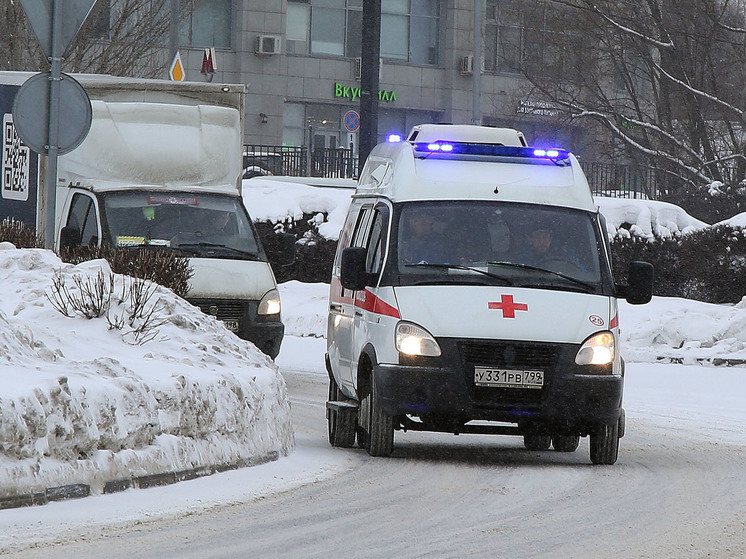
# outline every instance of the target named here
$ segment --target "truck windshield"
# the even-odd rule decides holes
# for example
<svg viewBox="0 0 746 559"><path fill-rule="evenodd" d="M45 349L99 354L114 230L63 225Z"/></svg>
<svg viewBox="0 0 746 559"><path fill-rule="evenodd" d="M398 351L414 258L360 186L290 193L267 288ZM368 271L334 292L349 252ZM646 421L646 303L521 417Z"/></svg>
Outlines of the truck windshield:
<svg viewBox="0 0 746 559"><path fill-rule="evenodd" d="M473 283L539 287L595 293L602 291L603 264L603 243L595 214L579 210L558 207L502 202L457 201L402 203L394 234L396 251L394 260L402 284L427 283Z"/></svg>
<svg viewBox="0 0 746 559"><path fill-rule="evenodd" d="M235 197L212 194L181 192L132 191L107 193L103 197L103 217L112 244L116 246L152 246L169 247L180 250L190 256L243 259L265 259L248 215L240 200Z"/></svg>

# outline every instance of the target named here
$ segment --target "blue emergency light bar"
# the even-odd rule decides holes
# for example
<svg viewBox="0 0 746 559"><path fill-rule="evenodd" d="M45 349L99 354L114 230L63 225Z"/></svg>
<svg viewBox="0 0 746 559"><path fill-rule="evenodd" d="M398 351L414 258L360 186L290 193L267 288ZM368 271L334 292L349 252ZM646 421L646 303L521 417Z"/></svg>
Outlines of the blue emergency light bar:
<svg viewBox="0 0 746 559"><path fill-rule="evenodd" d="M471 143L460 142L437 141L429 142L412 143L418 157L426 157L437 154L444 154L456 156L506 157L517 158L524 158L557 162L568 159L570 152L566 150L553 148L549 149L543 148L508 146L497 144Z"/></svg>

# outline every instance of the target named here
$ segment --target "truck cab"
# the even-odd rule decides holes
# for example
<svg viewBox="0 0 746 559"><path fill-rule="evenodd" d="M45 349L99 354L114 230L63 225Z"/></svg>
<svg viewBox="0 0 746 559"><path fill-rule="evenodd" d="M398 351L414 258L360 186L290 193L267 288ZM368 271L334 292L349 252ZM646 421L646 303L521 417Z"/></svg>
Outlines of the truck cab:
<svg viewBox="0 0 746 559"><path fill-rule="evenodd" d="M186 299L221 321L238 336L252 342L272 359L279 353L284 331L281 315L281 303L275 277L240 193L242 169L242 120L245 86L218 84L195 84L96 76L80 76L81 82L91 98L92 116L91 130L80 146L59 158L56 194L56 249L81 245L107 245L126 248L171 250L188 259L192 274ZM287 239L286 254L277 259L292 260L293 239Z"/></svg>
<svg viewBox="0 0 746 559"><path fill-rule="evenodd" d="M606 229L576 158L566 150L529 147L519 131L462 125L422 125L413 129L406 142L377 145L366 162L339 241L330 288L326 361L330 382L327 415L331 445L350 446L357 440L372 456L392 453L395 430L408 430L519 435L530 450L575 451L581 437L589 436L592 463L614 464L624 427L623 395L624 363L620 355L617 297L624 296L632 304L648 302L652 294L652 266L641 262L631 265L629 285L617 285L613 278Z"/></svg>

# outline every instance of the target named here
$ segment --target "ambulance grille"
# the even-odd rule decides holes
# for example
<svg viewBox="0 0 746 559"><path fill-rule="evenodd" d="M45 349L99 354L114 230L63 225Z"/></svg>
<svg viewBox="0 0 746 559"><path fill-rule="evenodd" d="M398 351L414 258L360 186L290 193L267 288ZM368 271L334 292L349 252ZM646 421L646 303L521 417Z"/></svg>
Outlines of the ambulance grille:
<svg viewBox="0 0 746 559"><path fill-rule="evenodd" d="M506 342L460 342L459 349L462 359L466 365L483 365L511 369L524 369L535 368L543 370L548 373L555 368L559 353L559 347L549 344L520 343Z"/></svg>
<svg viewBox="0 0 746 559"><path fill-rule="evenodd" d="M474 365L478 365L499 368L522 370L542 370L545 374L545 387L551 385L553 373L556 369L561 350L557 345L548 344L501 342L460 342L458 346L465 373L468 377L468 383L473 384ZM545 390L539 389L491 388L472 386L473 403L476 408L491 409L502 409L525 405L527 410L540 407Z"/></svg>

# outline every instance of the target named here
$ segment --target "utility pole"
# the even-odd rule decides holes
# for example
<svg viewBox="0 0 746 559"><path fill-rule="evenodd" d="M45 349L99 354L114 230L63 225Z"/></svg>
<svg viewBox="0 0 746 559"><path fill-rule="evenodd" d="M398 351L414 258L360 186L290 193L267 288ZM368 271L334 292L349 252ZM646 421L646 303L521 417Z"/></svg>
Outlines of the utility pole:
<svg viewBox="0 0 746 559"><path fill-rule="evenodd" d="M473 67L472 71L473 87L472 112L472 124L477 125L482 125L481 104L481 76L483 51L482 38L482 12L483 0L474 0L474 32L473 55Z"/></svg>
<svg viewBox="0 0 746 559"><path fill-rule="evenodd" d="M361 115L359 145L359 169L361 170L370 152L377 143L378 131L378 104L380 52L381 0L363 0L362 31L360 116Z"/></svg>

